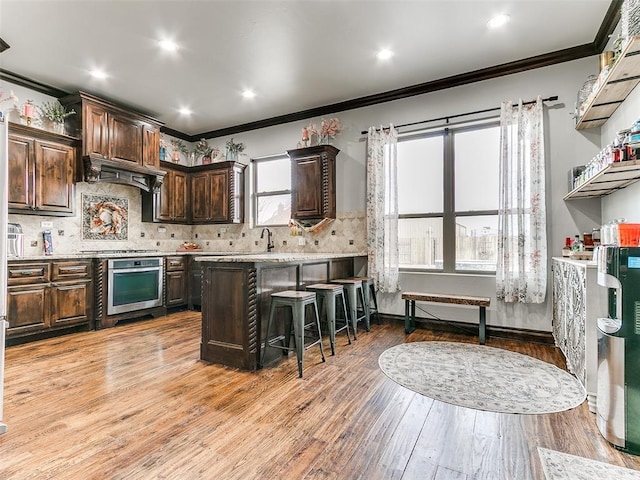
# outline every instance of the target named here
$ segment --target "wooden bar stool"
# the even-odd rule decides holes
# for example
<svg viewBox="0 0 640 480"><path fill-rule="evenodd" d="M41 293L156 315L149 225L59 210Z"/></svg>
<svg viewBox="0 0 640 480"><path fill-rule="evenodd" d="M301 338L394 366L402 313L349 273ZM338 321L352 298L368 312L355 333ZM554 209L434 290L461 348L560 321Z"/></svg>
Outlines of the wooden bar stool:
<svg viewBox="0 0 640 480"><path fill-rule="evenodd" d="M367 305L365 301L362 281L352 278L345 278L341 279L335 279L331 280L331 283L341 284L344 288L346 292L347 299L353 331L354 339L357 339L357 323L363 319L365 322L365 328L367 332L370 331L370 320ZM358 310L358 303L360 303L362 310ZM362 315L358 316L361 311Z"/></svg>
<svg viewBox="0 0 640 480"><path fill-rule="evenodd" d="M320 311L322 315L323 306L326 314L332 355L335 355L335 339L336 333L346 329L348 343L351 344L349 329L349 317L347 313L346 302L344 294L344 289L342 285L334 284L314 284L306 287L307 291L315 292L320 305ZM344 316L344 325L336 328L336 320L338 316L338 310L337 298L341 298L342 308L342 312Z"/></svg>
<svg viewBox="0 0 640 480"><path fill-rule="evenodd" d="M288 346L289 339L287 335L284 345L275 345L274 343L280 341L280 337L269 339L270 330L274 319L277 307L290 307L292 311L292 319L294 340L298 366L299 377L302 378L302 372L303 354L305 350L317 344L319 345L322 361L325 362L325 359L322 346L322 337L321 332L315 292L293 291L288 290L271 294L270 312L266 330L265 345L262 355L261 363L263 363L267 347L279 348L286 351L291 351L295 349ZM318 339L310 343L305 345L305 331L314 327L318 334ZM313 309L315 314L315 320L306 324L305 312L308 305L313 305Z"/></svg>

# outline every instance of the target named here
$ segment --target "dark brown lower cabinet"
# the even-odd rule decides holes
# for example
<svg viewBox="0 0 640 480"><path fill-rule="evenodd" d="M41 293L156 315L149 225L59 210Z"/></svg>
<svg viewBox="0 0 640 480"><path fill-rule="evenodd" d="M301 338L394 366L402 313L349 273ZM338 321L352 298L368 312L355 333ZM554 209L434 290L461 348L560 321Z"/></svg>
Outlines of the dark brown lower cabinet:
<svg viewBox="0 0 640 480"><path fill-rule="evenodd" d="M188 258L184 256L169 256L165 258L165 290L166 294L165 303L166 307L174 307L186 305L188 302L188 272L187 268L188 262Z"/></svg>
<svg viewBox="0 0 640 480"><path fill-rule="evenodd" d="M92 260L53 260L44 262L16 261L8 262L7 319L9 326L7 332L7 343L11 344L60 333L82 329L91 329L93 303Z"/></svg>

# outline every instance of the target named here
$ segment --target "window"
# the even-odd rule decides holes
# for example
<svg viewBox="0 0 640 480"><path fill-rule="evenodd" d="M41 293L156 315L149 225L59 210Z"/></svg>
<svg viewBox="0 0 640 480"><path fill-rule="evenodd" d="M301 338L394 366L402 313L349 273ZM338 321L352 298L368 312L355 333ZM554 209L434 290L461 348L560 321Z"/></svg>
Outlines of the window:
<svg viewBox="0 0 640 480"><path fill-rule="evenodd" d="M291 162L288 156L278 156L252 160L254 164L253 189L254 197L253 222L255 226L276 226L287 225L291 217Z"/></svg>
<svg viewBox="0 0 640 480"><path fill-rule="evenodd" d="M467 271L484 272L495 272L497 255L499 135L499 125L493 122L489 124L451 128L401 137L398 142L398 190L400 267L411 269L424 269L451 272Z"/></svg>

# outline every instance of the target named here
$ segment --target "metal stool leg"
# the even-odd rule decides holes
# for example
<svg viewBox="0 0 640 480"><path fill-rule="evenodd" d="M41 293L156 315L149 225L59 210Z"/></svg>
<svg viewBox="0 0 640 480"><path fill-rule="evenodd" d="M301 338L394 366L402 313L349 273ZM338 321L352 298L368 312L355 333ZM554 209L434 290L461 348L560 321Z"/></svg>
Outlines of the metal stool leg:
<svg viewBox="0 0 640 480"><path fill-rule="evenodd" d="M302 378L302 368L304 348L304 308L305 310L304 304L297 302L295 305L293 315L293 325L294 335L299 377Z"/></svg>
<svg viewBox="0 0 640 480"><path fill-rule="evenodd" d="M370 329L370 319L371 315L370 308L370 293L368 285L363 282L362 287L362 301L363 301L366 320L367 330L368 332Z"/></svg>
<svg viewBox="0 0 640 480"><path fill-rule="evenodd" d="M358 340L357 339L357 306L356 289L355 285L345 285L344 288L346 289L347 295L348 308L350 313L350 320L352 324L354 339Z"/></svg>
<svg viewBox="0 0 640 480"><path fill-rule="evenodd" d="M326 301L324 301L327 319L329 335L331 351L331 356L335 355L335 346L336 324L336 298L332 291L323 295L323 298L326 297Z"/></svg>
<svg viewBox="0 0 640 480"><path fill-rule="evenodd" d="M368 302L366 302L365 297L364 288L361 284L360 287L356 286L356 292L359 290L360 295L359 296L363 308L365 320L365 329L368 333L370 330L370 318Z"/></svg>
<svg viewBox="0 0 640 480"><path fill-rule="evenodd" d="M317 330L318 334L318 342L320 350L321 356L323 362L327 362L326 361L323 350L322 339L322 335L320 325L320 320L317 307L317 303L315 301L313 304L315 314Z"/></svg>
<svg viewBox="0 0 640 480"><path fill-rule="evenodd" d="M376 324L380 325L382 322L381 323L378 307L376 290L375 289L375 282L371 281L370 286L370 297L373 302L375 311L376 320Z"/></svg>
<svg viewBox="0 0 640 480"><path fill-rule="evenodd" d="M343 291L339 293L341 300L345 322L345 326L347 334L348 342L348 344L351 344L351 342L349 330L349 321L344 293L344 291Z"/></svg>

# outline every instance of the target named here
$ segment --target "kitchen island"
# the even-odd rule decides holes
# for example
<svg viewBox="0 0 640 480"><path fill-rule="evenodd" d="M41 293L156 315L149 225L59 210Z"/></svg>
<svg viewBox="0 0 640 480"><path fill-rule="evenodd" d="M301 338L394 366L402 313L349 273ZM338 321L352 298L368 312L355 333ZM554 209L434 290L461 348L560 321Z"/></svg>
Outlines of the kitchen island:
<svg viewBox="0 0 640 480"><path fill-rule="evenodd" d="M306 285L325 282L334 279L366 274L367 258L365 253L334 254L330 253L303 254L299 253L268 253L258 254L221 256L200 256L195 259L201 263L202 279L202 318L201 359L208 362L254 371L263 366L260 362L269 311L270 295L275 292L286 290L302 290ZM285 315L280 312L272 329L273 336L284 336ZM264 365L275 363L282 358L282 353L276 349L269 349L265 357Z"/></svg>

